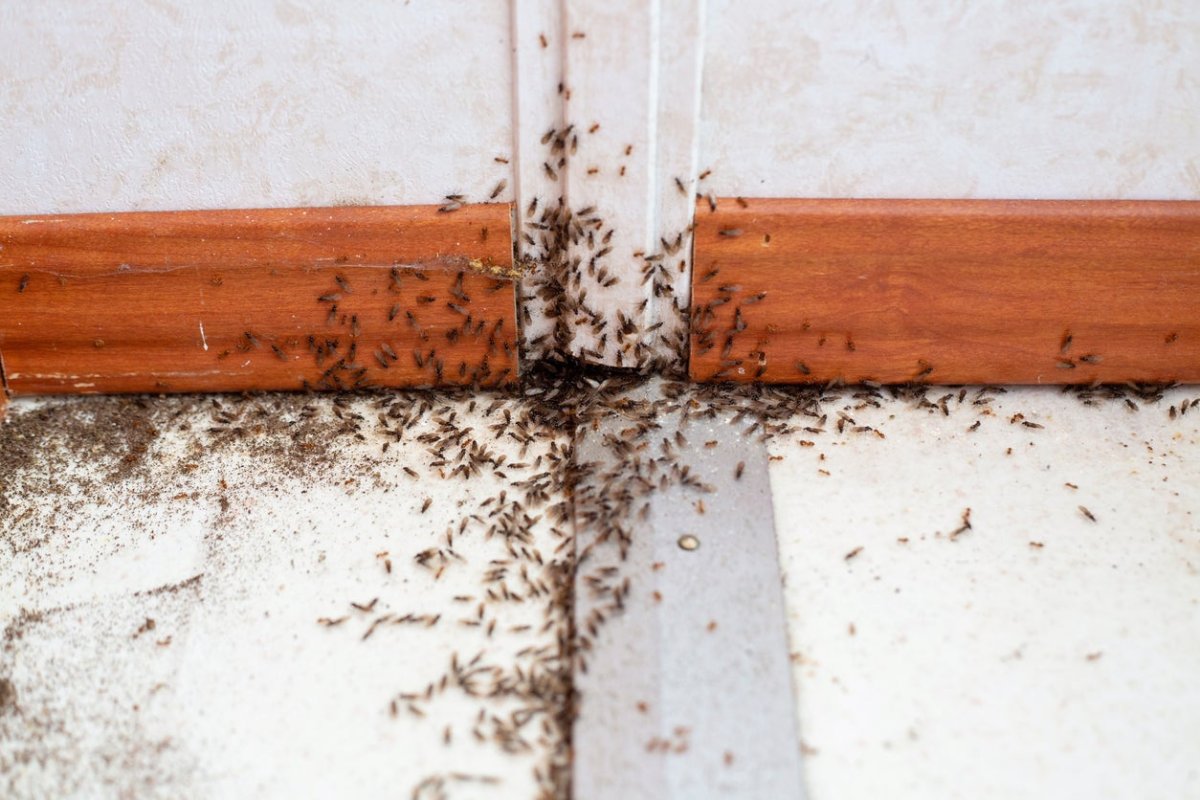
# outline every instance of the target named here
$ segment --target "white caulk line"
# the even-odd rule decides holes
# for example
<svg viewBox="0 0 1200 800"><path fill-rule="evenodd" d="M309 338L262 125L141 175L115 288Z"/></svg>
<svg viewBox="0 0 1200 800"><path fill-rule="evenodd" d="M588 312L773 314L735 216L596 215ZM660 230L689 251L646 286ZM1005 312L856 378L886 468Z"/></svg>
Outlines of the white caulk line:
<svg viewBox="0 0 1200 800"><path fill-rule="evenodd" d="M199 325L199 329L202 341L203 350L207 352L209 348L208 346L202 321L198 323Z"/></svg>

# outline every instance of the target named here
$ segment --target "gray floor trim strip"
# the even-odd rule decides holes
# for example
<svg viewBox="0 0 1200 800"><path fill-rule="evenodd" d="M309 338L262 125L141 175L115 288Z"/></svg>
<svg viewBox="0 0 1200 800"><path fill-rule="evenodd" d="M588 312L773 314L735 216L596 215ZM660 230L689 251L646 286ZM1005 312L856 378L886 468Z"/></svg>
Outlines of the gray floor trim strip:
<svg viewBox="0 0 1200 800"><path fill-rule="evenodd" d="M675 440L679 415L661 420L662 429L654 439L670 438L677 460L711 491L675 483L652 494L647 515L633 523L632 542L623 563L614 548L595 548L577 577L576 624L586 626L599 601L589 582L609 566L612 580L630 579L622 611L610 615L590 636L585 668L575 674L581 703L574 731L574 796L579 800L627 800L675 798L803 798L801 759L765 446L721 421L691 421ZM602 442L628 428L628 421L617 416L585 435L576 452L580 461L611 462L615 456ZM587 530L576 532L581 545L588 541Z"/></svg>

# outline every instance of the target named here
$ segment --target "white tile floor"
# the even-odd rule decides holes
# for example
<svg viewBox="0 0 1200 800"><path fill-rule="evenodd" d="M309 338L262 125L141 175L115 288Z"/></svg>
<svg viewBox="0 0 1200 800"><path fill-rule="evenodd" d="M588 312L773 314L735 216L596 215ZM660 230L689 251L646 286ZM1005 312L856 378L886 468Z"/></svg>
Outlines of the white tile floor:
<svg viewBox="0 0 1200 800"><path fill-rule="evenodd" d="M208 406L188 402L175 420L153 419L162 432L145 453L146 469L109 485L96 482L115 462L106 452L75 453L49 429L19 423L32 404L18 402L0 436L32 428L58 474L46 494L17 493L0 554L0 674L17 693L0 714L0 795L7 797L437 797L442 784L457 797L533 797L556 740L516 687L511 696L481 699L455 684L437 685L455 657L480 693L499 681L517 683L546 666L541 654L555 652L559 618L548 597L532 597L525 580L552 582L549 568L512 555L503 536L487 536L479 523L457 534L466 514L487 518L495 506L480 503L530 475L553 438L527 448L523 467L485 470L469 479L440 479L420 435L438 429L430 412L385 457L370 423L362 441L341 435L323 458L284 471L257 446L291 440L290 433L270 432L216 451L196 446L198 432L213 424ZM525 549L551 564L559 541L544 506L534 513ZM444 546L452 529L458 558L416 566L416 553ZM464 400L447 404L462 428L490 423ZM51 401L49 417L86 414L91 400ZM502 592L501 584L525 599L488 601L482 618L477 614L487 591ZM364 640L371 623L387 614L421 616L417 622L384 623ZM337 426L329 400L313 400L323 427ZM490 445L515 463L520 447L496 438ZM402 693L421 693L434 682L433 699L390 703ZM345 408L373 422L377 411L365 400ZM504 581L485 578L499 567L511 571ZM517 733L498 745L495 732L512 728ZM30 487L45 477L35 462ZM332 628L317 621L346 619Z"/></svg>
<svg viewBox="0 0 1200 800"><path fill-rule="evenodd" d="M246 426L247 440L203 447L213 414L203 406L150 416L156 431L139 466L112 484L99 480L122 464L116 437L88 449L55 433L55 422L104 399L15 404L13 415L46 413L46 423L0 427L5 447L33 446L23 471L7 474L0 555L0 675L16 693L0 705L0 794L13 797L224 796L286 797L379 796L532 797L556 742L536 713L505 750L496 740L522 701L473 697L452 687L391 715L390 701L440 679L455 652L461 664L483 649L481 663L507 679L535 670L555 644L555 611L549 597L487 604L483 626L472 625L494 559L508 560L508 586L530 592L517 571L534 565L472 523L440 579L413 559L471 513L487 517L486 499L545 468L508 438L496 439L465 399L449 404L474 439L529 465L463 479L438 480L427 445L415 440L438 425L429 414L384 456L369 402L344 410L364 414L363 441L344 434L319 457L303 459L305 437L274 429L254 434L252 414L217 427ZM1200 797L1200 413L1200 407L1171 421L1165 409L1199 392L1173 389L1161 403L1132 412L1119 402L1089 408L1055 391L1023 388L982 407L950 400L948 417L900 400L860 409L852 399L828 405L854 417L844 433L798 434L773 442L772 480L810 796L816 800L868 797ZM541 507L528 544L549 560L562 538ZM369 623L385 614L443 614L435 626L384 623L363 641ZM298 457L283 467L263 442L289 443ZM339 425L325 399L312 402L323 425ZM951 537L969 507L971 528ZM380 598L368 613L350 607ZM869 424L887 436L850 430ZM473 783L457 771L498 781ZM335 628L316 622L346 616Z"/></svg>
<svg viewBox="0 0 1200 800"><path fill-rule="evenodd" d="M1089 408L1053 389L1012 389L985 407L951 401L949 417L896 402L848 411L858 424L876 427L888 438L847 430L843 437L799 437L773 445L772 483L789 612L802 738L810 749L805 770L812 799L919 798L1200 797L1200 412L1169 420L1167 407L1199 392L1170 390L1164 400L1135 413L1118 401ZM952 537L969 507L971 528ZM1017 412L1042 429L1009 422Z"/></svg>

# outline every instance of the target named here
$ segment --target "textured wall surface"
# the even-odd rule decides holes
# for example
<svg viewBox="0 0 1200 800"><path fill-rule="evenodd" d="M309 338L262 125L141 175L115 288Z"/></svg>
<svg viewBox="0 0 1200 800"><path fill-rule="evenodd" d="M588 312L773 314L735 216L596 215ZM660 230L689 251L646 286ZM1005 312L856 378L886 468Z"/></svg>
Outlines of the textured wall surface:
<svg viewBox="0 0 1200 800"><path fill-rule="evenodd" d="M688 222L696 163L701 193L754 196L1129 199L1200 198L1200 6L1193 0L842 0L660 0L625 3L579 0L563 10L554 0L366 0L350 4L333 0L98 0L0 4L0 154L0 214L352 204L429 203L451 193L517 204L525 254L549 263L584 265L555 279L577 296L547 317L526 285L526 343L545 342L597 363L624 364L678 361L679 314L689 295ZM542 243L547 214L559 201L576 212L589 208L600 231L587 250ZM545 132L575 124L559 153ZM553 286L544 294L556 304L565 292Z"/></svg>
<svg viewBox="0 0 1200 800"><path fill-rule="evenodd" d="M710 0L704 76L701 168L714 168L707 187L715 193L754 196L1192 199L1200 195L1200 7L1194 0L1057 0L1041 3L1007 0L828 0L798 4L773 0Z"/></svg>
<svg viewBox="0 0 1200 800"><path fill-rule="evenodd" d="M6 45L0 52L0 213L352 203L428 203L451 191L485 197L506 170L492 158L510 155L513 117L509 3L366 1L349 6L330 0L282 0L267 2L140 0L83 4L53 1L0 6ZM1068 0L1039 4L1002 0L945 3L932 0L863 0L798 4L773 0L710 0L706 36L700 166L714 168L705 188L720 194L828 196L1193 198L1200 190L1200 5L1186 0Z"/></svg>
<svg viewBox="0 0 1200 800"><path fill-rule="evenodd" d="M0 213L23 214L112 210L432 202L457 191L482 200L509 170L492 159L511 152L511 65L507 3L362 1L282 0L271 2L140 0L81 3L53 0L0 5L0 26L6 44L0 50Z"/></svg>

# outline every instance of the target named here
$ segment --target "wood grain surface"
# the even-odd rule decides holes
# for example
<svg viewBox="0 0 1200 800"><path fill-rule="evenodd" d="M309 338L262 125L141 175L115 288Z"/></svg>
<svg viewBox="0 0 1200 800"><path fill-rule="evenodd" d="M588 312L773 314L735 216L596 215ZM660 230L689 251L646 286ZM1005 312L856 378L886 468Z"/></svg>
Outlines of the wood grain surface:
<svg viewBox="0 0 1200 800"><path fill-rule="evenodd" d="M477 204L446 213L433 206L163 212L0 218L0 357L11 394L340 389L456 384L496 385L517 378L515 290L512 275L509 207Z"/></svg>
<svg viewBox="0 0 1200 800"><path fill-rule="evenodd" d="M827 200L728 198L698 204L695 230L690 375L701 381L827 382L834 381L1048 384L1139 381L1200 382L1200 202Z"/></svg>

